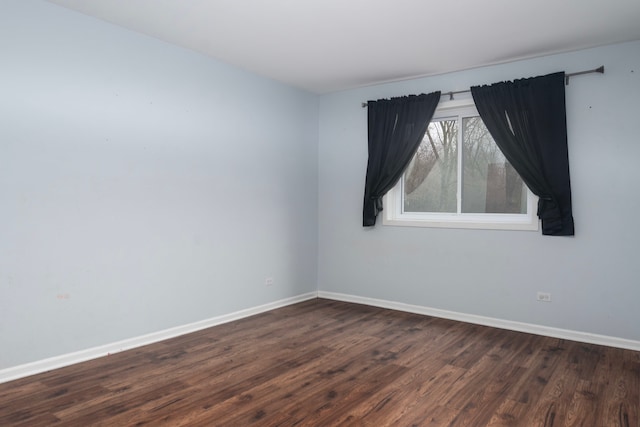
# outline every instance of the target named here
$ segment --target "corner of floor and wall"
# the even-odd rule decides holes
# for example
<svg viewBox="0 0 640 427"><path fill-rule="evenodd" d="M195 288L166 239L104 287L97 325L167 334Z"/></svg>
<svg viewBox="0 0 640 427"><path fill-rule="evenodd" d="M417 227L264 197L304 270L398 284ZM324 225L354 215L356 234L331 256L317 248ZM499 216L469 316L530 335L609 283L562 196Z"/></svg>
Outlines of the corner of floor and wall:
<svg viewBox="0 0 640 427"><path fill-rule="evenodd" d="M640 350L640 313L635 306L640 297L640 266L635 255L640 232L634 224L640 201L635 195L639 178L640 146L633 124L640 112L640 42L630 42L435 76L318 95L299 90L197 54L40 0L6 0L0 6L0 43L4 57L0 73L0 201L0 377L1 382L75 363L317 297L361 303L569 339ZM465 89L470 86L561 71L577 71L605 64L605 74L572 79L566 93L575 237L548 237L532 231L469 230L360 225L367 154L366 113L362 101L411 94ZM551 302L536 301L537 291L552 294Z"/></svg>

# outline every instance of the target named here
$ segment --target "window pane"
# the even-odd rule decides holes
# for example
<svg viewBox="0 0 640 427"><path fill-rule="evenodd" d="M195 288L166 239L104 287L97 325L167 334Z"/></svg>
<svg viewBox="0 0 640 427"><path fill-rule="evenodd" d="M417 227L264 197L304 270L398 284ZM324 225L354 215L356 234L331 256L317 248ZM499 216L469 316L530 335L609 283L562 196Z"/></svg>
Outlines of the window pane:
<svg viewBox="0 0 640 427"><path fill-rule="evenodd" d="M458 131L457 120L441 120L430 123L424 138L403 177L403 204L404 212L457 212L457 145Z"/></svg>
<svg viewBox="0 0 640 427"><path fill-rule="evenodd" d="M463 133L463 162L462 213L526 213L526 192L522 180L498 148L480 117L466 117L462 119Z"/></svg>

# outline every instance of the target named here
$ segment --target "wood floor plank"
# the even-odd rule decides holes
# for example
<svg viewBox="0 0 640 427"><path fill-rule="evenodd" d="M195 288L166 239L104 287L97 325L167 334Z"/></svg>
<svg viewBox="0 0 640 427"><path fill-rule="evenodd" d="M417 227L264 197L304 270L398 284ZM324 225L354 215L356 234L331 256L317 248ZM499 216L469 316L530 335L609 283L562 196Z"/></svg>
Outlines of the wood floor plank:
<svg viewBox="0 0 640 427"><path fill-rule="evenodd" d="M333 413L329 425L346 425L357 420L361 421L366 425L373 423L380 425L397 425L397 420L404 418L406 414L418 410L422 411L427 409L424 404L428 402L428 393L434 389L433 384L437 374L444 370L445 366L443 362L437 361L432 363L405 371L392 382L379 389L376 393L363 400L356 402L357 404L347 411ZM459 372L459 368L449 367Z"/></svg>
<svg viewBox="0 0 640 427"><path fill-rule="evenodd" d="M638 360L639 352L630 352L619 349L608 349L606 363L602 363L596 370L596 375L593 382L602 388L602 395L607 396L604 405L598 405L597 411L605 412L597 414L598 418L604 419L609 425L634 426L640 416L640 364ZM637 404L629 404L629 402L637 402Z"/></svg>
<svg viewBox="0 0 640 427"><path fill-rule="evenodd" d="M522 425L523 416L529 405L510 399L505 399L500 404L487 424L487 427L509 427L518 426L518 424Z"/></svg>
<svg viewBox="0 0 640 427"><path fill-rule="evenodd" d="M319 299L307 301L157 343L0 385L0 426L236 426L523 426L640 426L640 352L567 341L356 304Z"/></svg>

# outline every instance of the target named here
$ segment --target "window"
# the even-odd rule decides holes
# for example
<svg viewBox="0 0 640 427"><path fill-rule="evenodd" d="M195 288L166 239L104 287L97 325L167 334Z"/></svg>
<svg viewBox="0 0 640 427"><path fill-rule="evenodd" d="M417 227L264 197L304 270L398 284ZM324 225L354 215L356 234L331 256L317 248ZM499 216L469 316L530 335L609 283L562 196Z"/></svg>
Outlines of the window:
<svg viewBox="0 0 640 427"><path fill-rule="evenodd" d="M507 229L538 230L538 219L535 213L536 199L523 183L521 178L509 163L495 143L470 100L462 101L452 101L437 110L417 151L399 182L386 196L383 224L432 227Z"/></svg>

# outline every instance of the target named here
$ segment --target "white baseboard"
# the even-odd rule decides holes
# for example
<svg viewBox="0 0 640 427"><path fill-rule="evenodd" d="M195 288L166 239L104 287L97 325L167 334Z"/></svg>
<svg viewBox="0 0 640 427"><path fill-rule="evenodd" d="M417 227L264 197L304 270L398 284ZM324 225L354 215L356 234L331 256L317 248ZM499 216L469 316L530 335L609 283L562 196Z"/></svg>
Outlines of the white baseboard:
<svg viewBox="0 0 640 427"><path fill-rule="evenodd" d="M146 345L265 312L315 298L321 298L367 305L459 321L510 330L588 343L640 351L640 341L563 329L474 315L396 302L331 292L320 291L312 292L224 315L112 343L38 361L0 370L0 383L6 382L55 369Z"/></svg>
<svg viewBox="0 0 640 427"><path fill-rule="evenodd" d="M6 382L70 365L120 352L182 335L247 317L307 300L317 298L317 292L308 293L224 315L160 331L96 347L41 360L0 370L0 383Z"/></svg>
<svg viewBox="0 0 640 427"><path fill-rule="evenodd" d="M331 292L319 291L317 297L328 299L361 304L419 314L459 321L504 329L564 339L581 342L640 351L640 342L621 338L550 327L475 315L395 302Z"/></svg>

